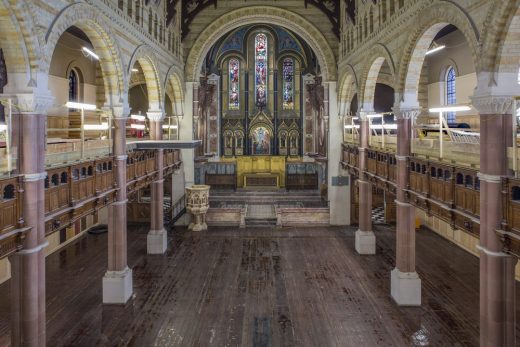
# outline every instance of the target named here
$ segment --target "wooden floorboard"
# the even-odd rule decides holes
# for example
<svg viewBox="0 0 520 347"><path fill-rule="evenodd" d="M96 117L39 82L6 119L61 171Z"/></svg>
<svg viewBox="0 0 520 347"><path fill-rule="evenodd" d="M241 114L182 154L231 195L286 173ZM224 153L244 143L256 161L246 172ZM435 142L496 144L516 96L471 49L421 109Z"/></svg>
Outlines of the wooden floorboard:
<svg viewBox="0 0 520 347"><path fill-rule="evenodd" d="M423 230L417 233L417 270L422 279L423 305L418 308L399 308L390 298L390 273L395 263L395 235L391 228L377 227L377 256L359 256L354 252L354 228L251 228L247 229L217 228L199 234L176 229L170 236L167 254L150 256L146 254L146 227L129 227L129 264L133 269L134 295L127 305L101 305L101 279L106 269L107 235L88 235L47 258L47 334L49 346L358 346L478 346L479 337L478 280L479 263L478 259L431 232ZM0 285L0 345L9 345L9 282Z"/></svg>

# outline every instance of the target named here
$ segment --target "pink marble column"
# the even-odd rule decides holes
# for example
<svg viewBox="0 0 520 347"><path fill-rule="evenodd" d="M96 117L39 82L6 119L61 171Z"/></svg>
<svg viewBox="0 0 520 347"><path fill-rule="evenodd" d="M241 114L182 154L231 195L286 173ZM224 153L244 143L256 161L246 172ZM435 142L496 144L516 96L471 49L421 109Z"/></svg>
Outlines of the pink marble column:
<svg viewBox="0 0 520 347"><path fill-rule="evenodd" d="M126 149L126 125L128 112L122 107L114 107L113 112L114 116L113 121L114 128L113 145L116 183L118 190L116 194L116 201L108 207L108 268L103 280L103 303L110 304L122 304L126 303L133 293L132 275L132 271L127 264L127 195L126 186L127 182L126 171L127 152Z"/></svg>
<svg viewBox="0 0 520 347"><path fill-rule="evenodd" d="M405 306L421 306L421 281L415 270L415 207L409 204L406 194L406 190L409 186L409 170L408 165L411 152L411 140L413 119L420 114L420 109L413 109L398 108L393 110L395 111L398 126L397 135L397 192L396 203L397 215L396 238L396 267L391 273L391 295L397 304Z"/></svg>
<svg viewBox="0 0 520 347"><path fill-rule="evenodd" d="M369 146L369 138L370 132L368 116L368 112L359 111L360 125L359 165L359 177L358 181L359 197L359 228L356 232L355 237L355 249L359 254L368 255L372 255L376 253L376 245L375 236L372 229L372 186L365 174L367 167L367 150Z"/></svg>
<svg viewBox="0 0 520 347"><path fill-rule="evenodd" d="M163 150L159 148L156 152L156 169L158 173L157 178L158 179L151 184L151 204L150 208L151 222L150 230L147 236L147 254L162 254L166 252L167 246L167 232L164 227L164 217L163 213L164 199L164 179L163 175L164 163ZM162 136L163 132L162 128L164 115L162 111L151 111L147 113L148 117L150 120L150 135L152 140L158 141L162 140Z"/></svg>
<svg viewBox="0 0 520 347"><path fill-rule="evenodd" d="M503 252L504 245L497 233L501 226L504 207L501 193L502 187L502 179L508 175L507 148L511 146L512 120L512 99L508 97L496 97L487 96L473 98L474 106L478 109L481 118L480 169L480 223L480 342L480 346L515 346L516 340L515 303L515 266L518 259Z"/></svg>
<svg viewBox="0 0 520 347"><path fill-rule="evenodd" d="M21 136L20 171L24 178L23 218L26 226L30 228L26 235L22 250L10 257L12 275L11 284L11 320L12 324L11 339L11 345L16 346L24 345L31 346L45 346L46 340L45 285L45 258L44 249L46 245L44 217L45 212L44 199L45 159L45 109L21 113ZM21 105L25 101L35 101L32 95L26 100L18 100Z"/></svg>

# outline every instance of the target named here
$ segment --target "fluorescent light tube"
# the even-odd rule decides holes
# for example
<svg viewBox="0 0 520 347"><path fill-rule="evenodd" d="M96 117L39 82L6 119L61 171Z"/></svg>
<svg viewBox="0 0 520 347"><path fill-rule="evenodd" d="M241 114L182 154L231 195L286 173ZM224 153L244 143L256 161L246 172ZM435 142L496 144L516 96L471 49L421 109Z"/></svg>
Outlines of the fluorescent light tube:
<svg viewBox="0 0 520 347"><path fill-rule="evenodd" d="M145 129L145 125L141 124L131 124L130 126L132 129L143 130Z"/></svg>
<svg viewBox="0 0 520 347"><path fill-rule="evenodd" d="M82 47L82 50L86 53L92 57L97 60L99 60L99 56L96 54L91 50L86 47Z"/></svg>
<svg viewBox="0 0 520 347"><path fill-rule="evenodd" d="M162 128L165 129L176 129L179 127L176 125L163 125Z"/></svg>
<svg viewBox="0 0 520 347"><path fill-rule="evenodd" d="M136 120L141 121L145 121L145 119L146 119L144 115L131 115L130 118Z"/></svg>
<svg viewBox="0 0 520 347"><path fill-rule="evenodd" d="M455 106L457 105L449 106L448 105L443 107L433 108L432 108L428 110L432 113L449 112L471 111L471 107L467 106Z"/></svg>
<svg viewBox="0 0 520 347"><path fill-rule="evenodd" d="M5 124L0 124L0 131L6 131L7 129L7 125Z"/></svg>
<svg viewBox="0 0 520 347"><path fill-rule="evenodd" d="M104 130L108 130L108 123L104 122L105 123L97 124L84 124L83 128L85 129L83 130L96 130L100 131Z"/></svg>
<svg viewBox="0 0 520 347"><path fill-rule="evenodd" d="M92 110L96 110L96 105L73 102L70 101L66 103L66 107L73 109L77 109Z"/></svg>
<svg viewBox="0 0 520 347"><path fill-rule="evenodd" d="M444 45L442 45L431 49L426 52L426 55L429 55L444 49L446 46Z"/></svg>

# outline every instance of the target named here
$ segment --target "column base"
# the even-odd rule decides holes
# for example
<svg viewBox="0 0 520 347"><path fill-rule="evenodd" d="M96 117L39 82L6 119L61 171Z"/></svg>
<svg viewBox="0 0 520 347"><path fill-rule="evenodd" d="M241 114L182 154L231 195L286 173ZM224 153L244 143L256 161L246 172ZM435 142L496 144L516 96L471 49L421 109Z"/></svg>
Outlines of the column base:
<svg viewBox="0 0 520 347"><path fill-rule="evenodd" d="M104 276L102 281L103 299L103 304L125 304L133 294L132 270L127 267L121 271L107 271Z"/></svg>
<svg viewBox="0 0 520 347"><path fill-rule="evenodd" d="M410 273L401 272L396 268L391 271L391 295L395 302L400 306L421 306L421 280L416 272L408 272Z"/></svg>
<svg viewBox="0 0 520 347"><path fill-rule="evenodd" d="M376 239L373 231L364 232L366 231L357 230L355 234L355 249L358 254L363 255L376 255Z"/></svg>
<svg viewBox="0 0 520 347"><path fill-rule="evenodd" d="M164 254L167 249L167 232L164 228L159 231L150 231L147 236L147 254Z"/></svg>

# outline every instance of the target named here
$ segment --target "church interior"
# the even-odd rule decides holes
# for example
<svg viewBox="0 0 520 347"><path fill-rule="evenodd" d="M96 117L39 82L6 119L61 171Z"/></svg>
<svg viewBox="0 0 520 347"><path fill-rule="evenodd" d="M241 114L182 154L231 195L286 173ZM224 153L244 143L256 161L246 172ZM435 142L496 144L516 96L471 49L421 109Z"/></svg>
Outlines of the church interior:
<svg viewBox="0 0 520 347"><path fill-rule="evenodd" d="M520 264L520 0L136 0L6 0L0 3L0 346L520 346Z"/></svg>

